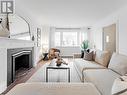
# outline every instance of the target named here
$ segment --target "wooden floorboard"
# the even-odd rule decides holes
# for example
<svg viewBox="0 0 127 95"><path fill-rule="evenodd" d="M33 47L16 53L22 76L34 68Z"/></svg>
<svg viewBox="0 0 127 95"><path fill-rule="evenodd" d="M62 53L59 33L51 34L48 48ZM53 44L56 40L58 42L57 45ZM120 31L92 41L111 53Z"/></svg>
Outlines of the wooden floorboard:
<svg viewBox="0 0 127 95"><path fill-rule="evenodd" d="M38 62L37 66L30 69L28 73L24 76L19 78L20 79L17 79L11 84L7 87L6 91L5 91L0 95L3 95L7 93L9 91L15 86L18 84L23 83L25 83L34 73L46 63L50 61L49 59L49 61L45 61L41 60L42 61Z"/></svg>

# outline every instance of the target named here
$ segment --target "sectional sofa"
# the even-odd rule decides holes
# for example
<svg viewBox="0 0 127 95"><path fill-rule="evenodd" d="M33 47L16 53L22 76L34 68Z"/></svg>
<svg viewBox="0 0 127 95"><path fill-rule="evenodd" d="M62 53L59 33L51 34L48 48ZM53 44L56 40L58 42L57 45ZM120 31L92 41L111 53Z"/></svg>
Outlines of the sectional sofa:
<svg viewBox="0 0 127 95"><path fill-rule="evenodd" d="M93 61L87 61L83 59L74 59L74 65L77 71L80 78L83 83L25 83L19 84L16 86L5 95L127 95L127 76L123 78L121 80L121 76L123 77L123 75L127 74L127 57L123 55L115 53L113 54L111 58L110 57L109 52L105 51L96 51L96 52L93 58ZM124 80L126 81L123 81Z"/></svg>
<svg viewBox="0 0 127 95"><path fill-rule="evenodd" d="M127 56L122 55L117 53L114 53L110 59L110 55L107 51L103 51L97 50L94 56L94 57L93 61L87 61L83 59L79 58L81 59L74 59L74 65L81 80L81 81L85 83L86 82L90 82L94 84L98 90L102 95L111 95L112 86L114 82L115 79L120 77L121 76L125 75L127 72Z"/></svg>

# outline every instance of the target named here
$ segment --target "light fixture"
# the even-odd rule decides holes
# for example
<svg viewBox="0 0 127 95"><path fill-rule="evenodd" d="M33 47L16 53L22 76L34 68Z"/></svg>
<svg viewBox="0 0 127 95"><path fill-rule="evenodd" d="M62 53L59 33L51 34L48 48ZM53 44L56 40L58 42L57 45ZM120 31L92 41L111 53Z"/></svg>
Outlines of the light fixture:
<svg viewBox="0 0 127 95"><path fill-rule="evenodd" d="M109 43L109 36L106 36L106 42Z"/></svg>

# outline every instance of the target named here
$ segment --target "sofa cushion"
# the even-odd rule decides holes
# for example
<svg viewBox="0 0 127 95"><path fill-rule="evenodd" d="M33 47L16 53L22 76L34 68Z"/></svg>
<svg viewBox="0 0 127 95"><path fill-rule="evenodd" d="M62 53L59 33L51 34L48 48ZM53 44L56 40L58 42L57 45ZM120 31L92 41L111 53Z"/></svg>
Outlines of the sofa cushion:
<svg viewBox="0 0 127 95"><path fill-rule="evenodd" d="M118 94L123 95L127 95L127 76L122 76L119 78L115 79L115 80L112 87L112 95L120 95Z"/></svg>
<svg viewBox="0 0 127 95"><path fill-rule="evenodd" d="M68 83L24 83L16 85L13 89L9 91L6 95L101 95L94 85L90 83L83 83L85 84L79 83L70 83L72 84Z"/></svg>
<svg viewBox="0 0 127 95"><path fill-rule="evenodd" d="M97 50L96 53L95 58L95 62L96 62L106 67L107 67L110 59L110 55L108 51L103 51Z"/></svg>
<svg viewBox="0 0 127 95"><path fill-rule="evenodd" d="M93 61L89 61L81 59L75 59L74 62L73 62L75 66L78 71L78 73L80 76L81 78L82 76L82 72L84 68L105 68L105 67Z"/></svg>
<svg viewBox="0 0 127 95"><path fill-rule="evenodd" d="M113 54L110 61L108 68L109 68L122 75L125 75L127 72L127 56L122 55L117 53L113 53Z"/></svg>
<svg viewBox="0 0 127 95"><path fill-rule="evenodd" d="M89 70L85 70L84 72L85 80L88 82L90 82L94 84L101 93L103 95L111 95L111 91L113 83L116 78L120 76L120 75L109 69L93 69Z"/></svg>

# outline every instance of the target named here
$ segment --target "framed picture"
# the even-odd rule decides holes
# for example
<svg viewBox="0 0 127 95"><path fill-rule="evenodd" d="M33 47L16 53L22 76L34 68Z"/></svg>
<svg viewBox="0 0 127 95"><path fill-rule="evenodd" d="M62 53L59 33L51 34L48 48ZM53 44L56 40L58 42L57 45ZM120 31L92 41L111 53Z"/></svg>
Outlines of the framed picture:
<svg viewBox="0 0 127 95"><path fill-rule="evenodd" d="M38 47L41 46L41 29L39 28L37 28L37 45Z"/></svg>

